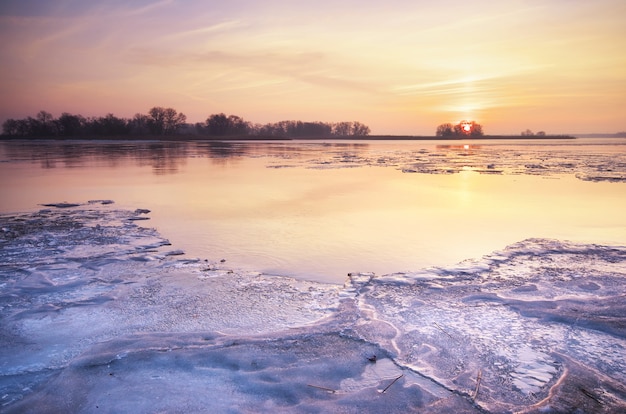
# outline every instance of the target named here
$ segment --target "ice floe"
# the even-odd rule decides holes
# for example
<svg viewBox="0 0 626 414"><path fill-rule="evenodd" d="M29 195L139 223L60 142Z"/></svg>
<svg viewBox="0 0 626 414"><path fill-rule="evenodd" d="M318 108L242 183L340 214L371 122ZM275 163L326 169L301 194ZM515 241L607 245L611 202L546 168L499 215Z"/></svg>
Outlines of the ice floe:
<svg viewBox="0 0 626 414"><path fill-rule="evenodd" d="M372 273L350 273L343 287L236 269L216 258L190 258L136 218L149 217L146 208L133 211L115 209L112 202L102 200L90 203L52 203L39 212L0 216L0 412L135 412L391 412L619 412L626 409L626 247L568 243L556 240L528 239L486 256L451 266L378 276Z"/></svg>
<svg viewBox="0 0 626 414"><path fill-rule="evenodd" d="M278 159L275 163L269 164L268 168L285 168L284 159L288 158L291 162L288 167L301 166L319 169L365 167L363 166L392 166L406 173L437 174L454 174L464 171L471 171L483 174L529 175L550 176L564 174L571 174L584 181L626 182L626 155L623 151L612 153L600 150L581 151L582 146L575 143L568 145L555 145L550 147L529 145L508 146L503 144L469 142L462 144L429 146L420 150L410 149L395 149L384 152L379 150L369 151L366 145L341 146L337 145L329 147L324 158L308 155L306 151L294 152L288 156L284 154L270 156Z"/></svg>

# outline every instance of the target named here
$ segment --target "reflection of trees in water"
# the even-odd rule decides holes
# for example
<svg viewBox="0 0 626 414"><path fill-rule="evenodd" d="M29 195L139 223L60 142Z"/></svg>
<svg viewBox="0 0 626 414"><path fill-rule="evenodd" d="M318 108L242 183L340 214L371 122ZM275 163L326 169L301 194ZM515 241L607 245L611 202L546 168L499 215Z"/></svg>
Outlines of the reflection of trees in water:
<svg viewBox="0 0 626 414"><path fill-rule="evenodd" d="M39 162L42 169L61 168L77 168L104 165L113 168L125 164L134 163L141 167L151 166L154 174L173 174L178 172L181 165L185 164L188 157L196 156L210 159L212 163L223 164L234 162L245 157L263 157L298 160L302 160L313 157L317 158L323 154L331 158L340 156L344 158L353 157L367 150L370 145L365 143L273 142L232 141L129 141L105 142L83 141L31 141L10 141L1 144L7 160Z"/></svg>
<svg viewBox="0 0 626 414"><path fill-rule="evenodd" d="M248 155L250 146L247 142L235 142L213 141L202 141L196 143L196 148L198 155L206 156L216 161L216 163L223 164L230 160Z"/></svg>
<svg viewBox="0 0 626 414"><path fill-rule="evenodd" d="M355 156L365 151L369 148L369 144L365 143L342 143L338 142L328 143L322 143L318 141L304 142L292 142L288 141L274 142L264 142L242 141L233 142L217 141L206 141L197 143L196 151L200 154L208 156L215 163L220 164L224 164L235 161L239 158L248 157L263 157L296 160L303 160L312 157L317 158L321 155L334 156L332 155L341 154L345 156Z"/></svg>
<svg viewBox="0 0 626 414"><path fill-rule="evenodd" d="M9 160L39 162L42 169L47 169L59 167L66 168L77 168L105 162L107 166L113 167L134 161L140 166L151 166L155 174L161 174L176 173L180 165L185 163L190 151L189 142L117 142L113 143L93 142L65 142L59 141L51 142L24 141L20 142L8 142L3 145L6 156Z"/></svg>
<svg viewBox="0 0 626 414"><path fill-rule="evenodd" d="M172 142L154 142L141 147L136 150L135 158L139 166L151 166L155 174L160 175L174 173L178 172L179 165L186 163L186 160L189 155L188 143Z"/></svg>

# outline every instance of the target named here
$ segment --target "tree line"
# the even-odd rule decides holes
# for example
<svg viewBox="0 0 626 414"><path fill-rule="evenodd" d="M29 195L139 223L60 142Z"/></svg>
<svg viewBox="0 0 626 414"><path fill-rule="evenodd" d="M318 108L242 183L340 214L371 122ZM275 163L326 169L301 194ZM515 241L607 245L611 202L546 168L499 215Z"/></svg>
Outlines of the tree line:
<svg viewBox="0 0 626 414"><path fill-rule="evenodd" d="M307 122L291 120L287 120L274 123L263 124L252 124L235 115L226 116L224 113L210 115L205 122L195 124L197 134L216 136L223 136L250 135L276 137L317 137L340 136L366 136L371 132L369 127L359 122L340 122L336 123L320 122Z"/></svg>
<svg viewBox="0 0 626 414"><path fill-rule="evenodd" d="M265 124L253 124L236 115L212 114L203 122L189 124L185 115L172 108L154 107L145 114L136 113L133 118L120 118L110 113L102 117L85 117L64 112L59 118L55 118L49 113L42 110L35 116L22 119L7 119L2 126L2 135L13 137L87 137L142 136L150 135L159 136L167 136L179 134L194 134L215 137L257 136L295 138L299 137L368 136L371 128L359 122L345 122L331 123L323 122L283 121Z"/></svg>
<svg viewBox="0 0 626 414"><path fill-rule="evenodd" d="M170 135L179 132L186 122L186 116L171 108L154 107L146 114L137 113L132 119L120 118L110 113L102 117L86 117L65 112L56 120L50 113L42 110L34 117L29 117L22 119L8 119L2 124L3 135L17 137L66 137L144 135Z"/></svg>
<svg viewBox="0 0 626 414"><path fill-rule="evenodd" d="M532 137L533 136L545 137L546 135L547 134L543 131L539 131L536 133L529 129L525 129L527 130L521 132L521 136L527 137L530 136Z"/></svg>
<svg viewBox="0 0 626 414"><path fill-rule="evenodd" d="M455 125L448 123L442 124L437 127L436 132L436 137L470 137L483 136L484 134L482 126L474 121L466 121L464 120Z"/></svg>

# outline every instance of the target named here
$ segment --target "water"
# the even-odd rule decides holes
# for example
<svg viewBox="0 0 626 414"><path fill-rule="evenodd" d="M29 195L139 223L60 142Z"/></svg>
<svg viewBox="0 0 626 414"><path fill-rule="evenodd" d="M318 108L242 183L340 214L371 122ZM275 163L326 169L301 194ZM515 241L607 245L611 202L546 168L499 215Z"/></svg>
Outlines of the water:
<svg viewBox="0 0 626 414"><path fill-rule="evenodd" d="M212 260L225 259L233 267L312 280L341 283L349 272L371 272L382 274L453 264L531 237L614 244L626 244L626 139L573 139L569 140L442 141L310 141L217 143L207 142L5 142L0 145L0 212L35 211L44 203L65 201L82 203L94 199L109 199L125 209L146 208L152 210L150 224L189 256Z"/></svg>
<svg viewBox="0 0 626 414"><path fill-rule="evenodd" d="M626 411L626 249L623 212L626 182L623 140L578 140L574 141L438 142L135 143L15 142L2 144L1 171L2 211L15 213L0 214L0 412L146 413L159 412L346 412L350 413L619 412Z"/></svg>
<svg viewBox="0 0 626 414"><path fill-rule="evenodd" d="M49 206L39 212L0 216L0 412L144 413L163 412L347 412L351 413L462 412L623 412L626 408L626 333L624 319L626 308L626 248L533 238L458 265L374 277L371 273L353 273L344 286L231 270L226 262L185 259L155 231L141 226L146 211L121 210L103 200L82 206Z"/></svg>

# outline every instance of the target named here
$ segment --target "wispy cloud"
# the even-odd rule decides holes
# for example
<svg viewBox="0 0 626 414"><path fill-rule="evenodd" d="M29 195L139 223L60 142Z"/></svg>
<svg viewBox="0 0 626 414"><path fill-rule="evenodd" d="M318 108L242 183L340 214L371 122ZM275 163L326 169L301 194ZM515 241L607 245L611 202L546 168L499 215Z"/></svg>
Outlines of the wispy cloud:
<svg viewBox="0 0 626 414"><path fill-rule="evenodd" d="M416 94L423 95L441 95L462 92L467 89L467 85L475 85L496 78L496 76L489 77L468 77L464 78L430 82L393 87L392 90L395 94L402 95L412 95Z"/></svg>
<svg viewBox="0 0 626 414"><path fill-rule="evenodd" d="M377 84L367 80L360 81L355 77L347 77L345 68L337 69L335 64L329 56L321 52L283 53L273 51L259 52L229 52L214 50L202 53L182 53L178 52L166 53L158 50L143 48L135 48L127 54L126 59L131 63L161 67L167 67L176 66L197 68L198 63L207 69L213 67L229 68L233 70L244 69L250 72L252 78L257 77L256 82L267 83L266 77L288 79L321 87L339 90L348 90L353 92L374 93L379 93Z"/></svg>
<svg viewBox="0 0 626 414"><path fill-rule="evenodd" d="M91 22L87 19L78 19L70 17L60 17L32 16L24 17L4 16L0 18L0 24L5 41L2 49L9 48L13 48L16 58L23 57L30 59L42 52L52 47L57 48L59 44L63 44L66 40L75 38L83 31L89 29Z"/></svg>
<svg viewBox="0 0 626 414"><path fill-rule="evenodd" d="M196 36L211 34L233 30L238 28L247 27L247 26L242 20L236 19L238 20L233 20L225 21L210 25L190 30L183 31L169 35L166 37L173 39Z"/></svg>

